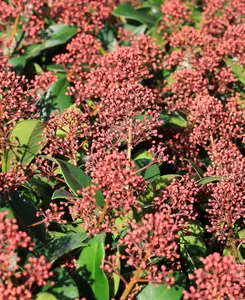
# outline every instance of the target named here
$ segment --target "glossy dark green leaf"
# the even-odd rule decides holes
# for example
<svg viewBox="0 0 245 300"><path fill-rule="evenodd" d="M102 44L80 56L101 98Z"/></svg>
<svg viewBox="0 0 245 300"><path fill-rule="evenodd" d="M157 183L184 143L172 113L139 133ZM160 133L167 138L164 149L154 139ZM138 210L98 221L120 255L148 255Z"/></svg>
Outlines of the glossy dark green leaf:
<svg viewBox="0 0 245 300"><path fill-rule="evenodd" d="M56 163L60 166L61 171L68 186L74 193L76 195L78 195L77 191L92 184L92 179L81 169L68 162L58 159L51 158L49 157L44 157ZM98 205L102 207L104 204L104 197L101 191L99 189L96 194L96 200Z"/></svg>
<svg viewBox="0 0 245 300"><path fill-rule="evenodd" d="M55 74L58 78L59 79L66 78L66 71L63 66L59 65L52 63L54 64L51 64L47 65L47 71L55 72Z"/></svg>
<svg viewBox="0 0 245 300"><path fill-rule="evenodd" d="M180 243L179 241L180 248L180 252L183 262L188 273L193 273L193 271L201 266L200 258L206 256L207 254L207 249L205 244L203 240L200 236L196 235L183 235L180 231L179 236L180 234Z"/></svg>
<svg viewBox="0 0 245 300"><path fill-rule="evenodd" d="M97 300L109 300L109 285L108 280L104 272L101 268L102 262L105 256L104 242L105 242L105 234L99 234L93 238L89 241L88 246L83 249L78 259L77 264L77 269L78 275L82 277L86 281L93 291L94 295Z"/></svg>
<svg viewBox="0 0 245 300"><path fill-rule="evenodd" d="M69 84L66 78L67 77L64 77L59 79L50 86L49 87L44 93L40 100L38 101L37 106L41 114L41 118L47 121L50 115L50 114L58 109L62 112L66 109L70 107L71 103L71 97L67 95L66 95Z"/></svg>
<svg viewBox="0 0 245 300"><path fill-rule="evenodd" d="M20 56L14 56L9 59L8 64L12 65L11 66L11 70L15 72L18 75L22 75L23 72L27 61L26 56L22 55Z"/></svg>
<svg viewBox="0 0 245 300"><path fill-rule="evenodd" d="M63 66L52 63L52 64L47 65L47 70L50 71L55 72L59 72L66 73L66 72Z"/></svg>
<svg viewBox="0 0 245 300"><path fill-rule="evenodd" d="M32 233L40 240L44 241L46 237L46 227L43 223L36 226L31 226L31 225L41 221L42 219L36 216L37 210L35 206L32 201L18 191L13 191L11 194L9 203L19 223L20 228L22 228L22 230L34 232Z"/></svg>
<svg viewBox="0 0 245 300"><path fill-rule="evenodd" d="M61 45L65 43L74 36L77 32L77 28L68 25L62 24L54 24L56 25L51 25L46 31L47 38L42 44L32 45L26 48L26 55L27 59L29 59L37 56L43 51L56 46Z"/></svg>
<svg viewBox="0 0 245 300"><path fill-rule="evenodd" d="M158 178L160 177L160 170L157 164L155 164L151 166L145 170L144 175L145 180L150 180L148 181L152 182Z"/></svg>
<svg viewBox="0 0 245 300"><path fill-rule="evenodd" d="M105 25L99 32L98 37L101 43L104 50L106 50L113 51L118 45L117 39L116 36L116 32L115 27L111 26L113 25L106 24Z"/></svg>
<svg viewBox="0 0 245 300"><path fill-rule="evenodd" d="M146 180L150 180L148 181L152 182L158 178L160 177L160 170L157 164L155 164L150 166L144 170L140 172L141 174L145 179ZM142 159L137 159L135 160L135 164L138 169L140 169L150 164L151 162L151 160L150 159L140 158Z"/></svg>
<svg viewBox="0 0 245 300"><path fill-rule="evenodd" d="M54 275L49 280L54 282L54 285L50 285L49 283L44 286L42 290L44 292L52 293L57 299L62 300L74 300L75 298L79 298L79 292L76 284L72 278L67 271L63 268L57 268L52 271Z"/></svg>
<svg viewBox="0 0 245 300"><path fill-rule="evenodd" d="M58 159L51 158L49 157L45 157L53 161L59 165L64 178L69 188L73 191L76 196L77 194L78 196L77 191L82 189L84 187L91 185L92 181L90 177L81 169L68 162Z"/></svg>
<svg viewBox="0 0 245 300"><path fill-rule="evenodd" d="M151 204L155 196L156 189L157 190L161 190L166 188L170 183L173 178L181 177L181 175L175 174L166 174L157 178L147 186L146 190L144 194L141 198L141 201L146 204L147 203Z"/></svg>
<svg viewBox="0 0 245 300"><path fill-rule="evenodd" d="M64 255L70 252L75 249L86 246L85 245L84 241L87 237L87 234L83 232L79 233L68 234L59 238L57 238L51 241L43 247L36 252L40 255L42 254L46 256L47 260L53 263L55 261Z"/></svg>
<svg viewBox="0 0 245 300"><path fill-rule="evenodd" d="M149 14L147 14L143 11L141 11L137 10L127 3L122 3L111 13L114 15L118 17L124 17L127 19L129 19L137 21L146 25L149 27L153 27L155 23L157 20L155 17Z"/></svg>
<svg viewBox="0 0 245 300"><path fill-rule="evenodd" d="M202 19L202 12L197 10L193 10L191 14L190 13L190 17L195 23L195 28L199 28L199 25Z"/></svg>
<svg viewBox="0 0 245 300"><path fill-rule="evenodd" d="M158 27L159 27L157 23L150 31L150 33L151 37L155 40L157 45L161 47L161 46L164 47L164 38L162 34L158 32Z"/></svg>
<svg viewBox="0 0 245 300"><path fill-rule="evenodd" d="M174 272L175 282L175 283L169 290L165 284L161 284L158 286L151 284L148 285L137 295L136 300L181 300L183 295L182 292L184 290L186 281L185 277L182 272Z"/></svg>
<svg viewBox="0 0 245 300"><path fill-rule="evenodd" d="M24 186L28 189L31 190L37 195L40 200L42 200L46 207L50 205L49 204L51 200L52 193L53 191L49 184L48 184L44 182L40 179L37 179L33 177L31 177L25 182Z"/></svg>
<svg viewBox="0 0 245 300"><path fill-rule="evenodd" d="M189 221L188 224L188 232L190 232L194 235L199 235L201 238L203 235L205 230L204 229L200 222L199 222L195 220L196 221Z"/></svg>

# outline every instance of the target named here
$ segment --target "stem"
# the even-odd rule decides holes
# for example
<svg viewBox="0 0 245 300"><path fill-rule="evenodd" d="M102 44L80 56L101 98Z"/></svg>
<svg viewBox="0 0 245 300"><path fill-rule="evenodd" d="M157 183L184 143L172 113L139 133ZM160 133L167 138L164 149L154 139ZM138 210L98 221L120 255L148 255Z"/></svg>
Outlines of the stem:
<svg viewBox="0 0 245 300"><path fill-rule="evenodd" d="M10 40L11 42L14 37L17 31L17 27L19 22L20 15L17 15L13 25L13 28L10 36Z"/></svg>
<svg viewBox="0 0 245 300"><path fill-rule="evenodd" d="M106 202L100 215L100 217L97 223L97 226L99 226L102 222L103 221L109 206L110 200L109 202L109 198Z"/></svg>
<svg viewBox="0 0 245 300"><path fill-rule="evenodd" d="M125 300L130 292L131 292L132 289L137 282L138 280L138 278L142 269L142 267L139 267L136 271L134 275L127 286L126 287L126 288L123 293L120 299L121 300Z"/></svg>
<svg viewBox="0 0 245 300"><path fill-rule="evenodd" d="M40 225L44 223L46 223L45 219L44 219L40 221L32 224L27 227L34 227Z"/></svg>
<svg viewBox="0 0 245 300"><path fill-rule="evenodd" d="M132 148L132 144L133 128L133 120L131 117L129 126L128 131L128 136L127 151L127 159L130 160L131 160Z"/></svg>
<svg viewBox="0 0 245 300"><path fill-rule="evenodd" d="M230 243L230 248L232 253L235 258L236 261L239 261L238 252L236 246L236 241L233 228L232 226L232 222L230 214L228 214L227 220L227 224L229 229L228 234L228 239Z"/></svg>
<svg viewBox="0 0 245 300"><path fill-rule="evenodd" d="M124 300L126 299L128 295L131 291L134 286L139 280L140 274L142 270L142 268L143 267L139 266L136 271L134 275L131 279L128 285L126 285L126 287L120 299L120 300ZM152 249L148 249L144 257L144 261L146 262L148 260L151 250Z"/></svg>

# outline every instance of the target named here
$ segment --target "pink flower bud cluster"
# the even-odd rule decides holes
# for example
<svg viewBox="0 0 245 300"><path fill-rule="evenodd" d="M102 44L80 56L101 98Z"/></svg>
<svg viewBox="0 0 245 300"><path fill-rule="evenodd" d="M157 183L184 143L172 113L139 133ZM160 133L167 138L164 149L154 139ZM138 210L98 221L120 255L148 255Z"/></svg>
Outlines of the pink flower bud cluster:
<svg viewBox="0 0 245 300"><path fill-rule="evenodd" d="M71 0L53 0L49 6L50 14L51 18L55 19L60 23L64 23L68 25L72 25L80 27L80 30L87 32L91 32L95 29L97 31L103 27L103 21L109 17L111 12L113 8L113 0L79 0L75 1Z"/></svg>
<svg viewBox="0 0 245 300"><path fill-rule="evenodd" d="M94 234L102 231L107 232L113 232L115 224L115 218L121 216L125 216L130 212L132 212L132 208L139 210L141 209L137 197L145 190L146 186L145 182L142 176L137 176L137 170L132 161L127 160L123 152L114 151L112 154L109 154L100 159L92 169L92 174L93 184L89 187L82 189L79 193L83 197L75 200L70 199L68 205L70 205L70 213L73 219L81 218L84 222L83 226L92 234ZM102 192L104 197L104 207L99 207L96 201L96 194L99 190Z"/></svg>
<svg viewBox="0 0 245 300"><path fill-rule="evenodd" d="M194 204L198 202L198 195L199 189L195 180L190 178L188 175L184 175L181 179L174 178L164 191L159 191L159 196L155 197L154 202L153 202L157 211L162 211L166 213L171 214L172 218L175 219L176 225L180 226L186 223L190 220L194 220L196 217L196 213L194 209Z"/></svg>
<svg viewBox="0 0 245 300"><path fill-rule="evenodd" d="M136 81L140 83L143 79L152 78L151 70L152 72L160 63L162 55L162 51L157 47L149 37L142 36L133 38L132 41L132 45L129 47L124 46L118 47L112 52L108 52L103 56L98 59L96 67L91 68L89 72L85 75L83 79L75 84L75 87L70 88L70 94L74 96L76 100L76 104L79 105L84 102L84 100L92 97L95 98L106 97L108 90L113 86L120 85L124 82L132 83Z"/></svg>
<svg viewBox="0 0 245 300"><path fill-rule="evenodd" d="M191 22L191 20L189 16L191 13L187 5L180 0L166 0L161 6L161 11L163 15L162 19L161 20L159 28L159 32L164 29L169 28L173 29L174 30L178 29L178 26L182 24L187 22Z"/></svg>
<svg viewBox="0 0 245 300"><path fill-rule="evenodd" d="M20 162L15 162L17 163L13 163L9 171L7 172L0 172L0 192L10 192L14 190L19 186L24 184L27 178L27 177L25 174L25 170L26 168L22 166ZM1 161L0 166L2 166L2 162Z"/></svg>
<svg viewBox="0 0 245 300"><path fill-rule="evenodd" d="M204 10L202 14L202 19L201 26L209 33L215 36L219 36L222 35L229 25L240 24L244 22L245 4L244 0L238 1L240 0L227 0L229 1L221 0L204 0Z"/></svg>
<svg viewBox="0 0 245 300"><path fill-rule="evenodd" d="M243 127L245 123L245 115L244 110L241 105L234 97L227 100L225 107L223 105L221 101L213 97L209 96L204 96L200 95L195 98L195 102L190 106L190 112L188 116L188 121L192 128L192 132L190 138L195 144L206 145L210 139L210 135L214 139L224 138L228 140L234 138L243 138Z"/></svg>
<svg viewBox="0 0 245 300"><path fill-rule="evenodd" d="M174 278L171 276L174 269L179 267L177 261L179 257L177 250L178 247L175 241L178 237L177 232L178 229L170 215L163 212L159 212L154 214L145 214L140 222L138 223L134 220L129 223L130 227L124 236L119 239L119 242L125 249L124 253L122 254L108 256L107 260L104 261L103 269L109 273L115 272L118 268L119 257L122 260L126 260L127 265L136 269L136 275L130 280L133 280L134 287L129 295L129 299L133 299L133 297L139 290L138 284L141 282L147 282L150 284L158 284L163 283L170 287L174 282ZM163 258L172 263L170 268L168 264L159 266L153 263L152 259L156 257Z"/></svg>
<svg viewBox="0 0 245 300"><path fill-rule="evenodd" d="M46 91L50 85L54 83L57 80L57 76L50 72L42 72L41 75L35 75L35 79L30 82L32 88L32 92L35 94L36 98L37 99L39 100Z"/></svg>
<svg viewBox="0 0 245 300"><path fill-rule="evenodd" d="M61 218L65 215L65 214L63 206L58 206L58 205L54 203L50 203L50 208L44 211L41 208L40 211L36 213L37 217L43 217L43 223L45 223L46 227L47 228L52 222L56 222L60 224L64 224L68 222L64 219Z"/></svg>
<svg viewBox="0 0 245 300"><path fill-rule="evenodd" d="M178 228L171 216L163 212L152 214L145 214L140 223L136 223L134 219L130 224L130 230L119 240L120 244L128 247L125 249L127 260L127 264L136 268L141 267L142 271L146 271L148 262L150 262L152 257L161 257L169 259L172 262L179 258L177 251L177 246L175 239L178 237L177 232ZM168 269L164 266L160 273L162 271L164 275L158 274L158 271L154 272L149 275L145 274L150 283L161 283L163 279L167 281L172 282L173 279L164 278L165 277L168 272L164 273Z"/></svg>
<svg viewBox="0 0 245 300"><path fill-rule="evenodd" d="M31 291L34 285L41 286L45 285L52 274L49 270L51 268L51 264L46 262L44 256L40 256L39 258L33 257L29 257L28 262L20 269L19 264L20 259L17 255L17 251L19 247L25 248L28 250L33 250L33 244L29 236L24 232L19 231L15 220L7 217L8 212L0 212L0 226L1 230L0 239L0 262L1 266L0 271L0 294L3 299L7 299L16 300L21 298L26 299L32 299L32 293Z"/></svg>
<svg viewBox="0 0 245 300"><path fill-rule="evenodd" d="M35 117L35 113L36 109L34 99L34 93L29 88L28 83L25 77L16 76L14 72L10 72L2 71L0 74L0 154L3 148L8 147L9 143L9 135L12 129L20 119L24 119L28 118Z"/></svg>
<svg viewBox="0 0 245 300"><path fill-rule="evenodd" d="M68 43L67 48L66 46L67 53L61 54L56 55L53 60L54 60L56 64L59 64L63 66L67 73L67 77L69 81L74 81L80 78L80 77L84 77L84 73L88 72L89 68L95 66L97 61L101 55L99 50L101 46L98 40L94 36L83 33L80 33Z"/></svg>
<svg viewBox="0 0 245 300"><path fill-rule="evenodd" d="M145 182L143 177L136 174L137 170L133 162L126 159L125 154L121 152L114 151L112 154L108 155L102 160L98 161L97 165L93 167L92 172L93 181L100 190L102 191L105 198L105 202L110 202L109 207L121 213L115 213L115 215L124 214L124 212L130 211L132 207L140 210L140 207L136 197L137 194L141 193L145 190L146 186Z"/></svg>
<svg viewBox="0 0 245 300"><path fill-rule="evenodd" d="M51 156L58 154L66 157L76 164L77 152L82 143L82 139L88 135L89 127L88 129L87 119L88 115L80 110L74 107L67 109L62 113L58 112L51 115L47 125L43 132L43 136L45 140L48 144L44 151L45 154Z"/></svg>
<svg viewBox="0 0 245 300"><path fill-rule="evenodd" d="M25 42L29 39L32 43L40 41L40 37L37 38L40 30L44 28L44 20L42 16L43 12L42 10L44 5L44 1L32 0L12 0L11 4L1 0L0 16L0 20L5 27L9 26L17 22L17 25L20 25L23 32L25 32L26 37Z"/></svg>
<svg viewBox="0 0 245 300"><path fill-rule="evenodd" d="M91 132L93 140L91 148L98 151L102 149L113 149L127 143L130 133L132 136L132 143L134 147L142 141L153 139L151 138L158 136L157 128L163 123L159 118L159 107L155 104L156 98L153 92L148 88L138 83L125 83L120 86L115 85L110 88L106 96L101 97L100 108L98 116L96 119L93 128L95 129Z"/></svg>
<svg viewBox="0 0 245 300"><path fill-rule="evenodd" d="M210 223L207 227L208 231L215 233L219 240L226 241L229 231L234 229L235 225L239 225L239 221L245 221L245 207L244 184L245 160L244 158L236 146L230 142L223 139L220 139L217 143L213 144L209 151L209 155L213 162L212 166L209 166L206 175L209 176L221 176L222 180L215 184L211 184L208 189L209 193L208 208L206 209Z"/></svg>
<svg viewBox="0 0 245 300"><path fill-rule="evenodd" d="M223 257L218 253L214 253L204 258L200 259L205 267L201 268L194 271L194 275L191 275L191 279L195 280L195 286L190 287L189 291L184 291L184 298L187 299L203 300L220 299L228 299L232 300L243 299L245 298L245 271L244 264L237 264L232 256L227 256Z"/></svg>
<svg viewBox="0 0 245 300"><path fill-rule="evenodd" d="M177 67L171 76L171 81L164 87L163 92L169 92L173 93L164 100L170 110L184 108L188 110L191 104L196 102L196 96L204 96L208 94L212 96L216 93L227 93L228 96L235 96L234 91L231 87L233 83L237 81L231 70L226 64L227 57L234 58L240 63L244 64L244 48L240 45L244 45L243 36L245 25L233 25L226 30L222 36L218 37L212 36L209 32L205 32L203 28L198 31L193 28L185 26L179 31L172 34L169 39L170 45L174 47L172 53L166 56L163 62L163 67L170 69Z"/></svg>

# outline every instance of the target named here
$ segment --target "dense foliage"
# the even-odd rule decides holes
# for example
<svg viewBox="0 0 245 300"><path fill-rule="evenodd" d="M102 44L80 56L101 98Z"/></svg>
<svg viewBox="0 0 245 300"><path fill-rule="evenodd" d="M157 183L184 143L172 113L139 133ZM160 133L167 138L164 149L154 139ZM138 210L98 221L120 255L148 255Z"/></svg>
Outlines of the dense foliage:
<svg viewBox="0 0 245 300"><path fill-rule="evenodd" d="M245 0L239 0L39 0L0 0L0 240L0 299L68 300L73 299L101 300L120 299L152 300L207 299L245 299L245 130Z"/></svg>

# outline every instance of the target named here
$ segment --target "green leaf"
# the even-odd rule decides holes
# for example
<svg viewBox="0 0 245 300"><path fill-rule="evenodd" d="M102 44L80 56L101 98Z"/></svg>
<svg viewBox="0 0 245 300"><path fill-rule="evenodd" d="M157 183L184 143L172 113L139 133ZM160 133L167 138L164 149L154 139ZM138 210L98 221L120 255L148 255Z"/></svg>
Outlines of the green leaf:
<svg viewBox="0 0 245 300"><path fill-rule="evenodd" d="M58 164L59 165L63 176L69 188L73 191L76 196L78 195L77 191L92 184L92 180L84 171L70 163L59 159L55 159L50 157L44 157ZM102 207L103 207L104 203L104 197L101 191L99 189L96 194L96 200L98 205Z"/></svg>
<svg viewBox="0 0 245 300"><path fill-rule="evenodd" d="M75 233L71 234L68 234L59 238L57 238L51 241L43 247L36 252L41 255L41 254L45 255L48 260L49 261L53 263L54 262L65 254L69 253L70 252L75 249L86 246L85 245L84 241L87 237L87 233Z"/></svg>
<svg viewBox="0 0 245 300"><path fill-rule="evenodd" d="M197 10L193 10L193 11L190 16L190 17L195 23L195 28L197 28L198 30L201 21L202 19L202 12Z"/></svg>
<svg viewBox="0 0 245 300"><path fill-rule="evenodd" d="M153 200L154 199L156 190L161 190L166 188L170 183L172 179L177 177L181 177L181 175L175 174L166 174L161 176L152 182L148 185L146 190L143 196L142 195L141 200L144 203L148 202L150 205Z"/></svg>
<svg viewBox="0 0 245 300"><path fill-rule="evenodd" d="M140 151L136 153L133 157L134 160L142 159L146 158L144 159L147 159L151 160L152 159L152 155L146 150L140 150Z"/></svg>
<svg viewBox="0 0 245 300"><path fill-rule="evenodd" d="M206 177L201 179L197 181L198 185L204 185L214 182L220 181L225 178L221 176L209 176L211 177Z"/></svg>
<svg viewBox="0 0 245 300"><path fill-rule="evenodd" d="M226 63L231 69L235 76L241 83L245 85L245 80L244 69L242 65L238 63L235 62L235 64L231 59L227 59L226 62Z"/></svg>
<svg viewBox="0 0 245 300"><path fill-rule="evenodd" d="M144 174L144 177L147 182L148 179L151 183L152 182L158 178L160 177L160 170L157 164L155 164L149 167L144 171L143 170Z"/></svg>
<svg viewBox="0 0 245 300"><path fill-rule="evenodd" d="M49 284L49 283L44 286L42 290L44 292L49 292L56 296L58 300L74 300L75 298L79 298L79 292L76 284L72 278L67 271L63 268L57 268L53 270L53 276L49 280L54 282L54 285Z"/></svg>
<svg viewBox="0 0 245 300"><path fill-rule="evenodd" d="M37 209L31 200L19 192L14 190L11 194L9 203L16 217L19 221L21 228L22 226L25 231L32 231L36 237L42 241L44 241L46 237L46 227L43 223L36 226L30 227L31 225L41 221L42 219L36 216L37 210Z"/></svg>
<svg viewBox="0 0 245 300"><path fill-rule="evenodd" d="M192 161L193 160L187 159L185 158L184 160L188 162L192 166L199 178L200 179L202 179L204 175L204 173L200 167Z"/></svg>
<svg viewBox="0 0 245 300"><path fill-rule="evenodd" d="M136 26L128 24L125 24L124 27L127 31L131 31L134 36L139 36L145 33L147 26L145 24L139 25L141 26Z"/></svg>
<svg viewBox="0 0 245 300"><path fill-rule="evenodd" d="M13 129L10 134L10 142L14 143L18 142L18 151L12 149L8 151L7 156L7 164L6 166L8 172L11 167L11 163L16 155L23 166L30 163L36 155L43 147L39 142L44 142L42 135L45 125L44 123L38 120L22 120L17 123Z"/></svg>
<svg viewBox="0 0 245 300"><path fill-rule="evenodd" d="M109 279L109 282L110 294L112 294L112 297L115 297L118 291L120 284L120 280L121 282L120 276L114 272L113 271L112 278ZM118 264L117 271L120 275L120 257L119 259L120 248L121 247L117 246L117 250L116 255L118 256L116 260Z"/></svg>
<svg viewBox="0 0 245 300"><path fill-rule="evenodd" d="M141 174L145 179L146 180L150 180L148 181L152 182L158 178L159 178L160 174L160 170L157 164L153 164L155 165L152 165L142 171L141 170ZM145 158L144 157L148 156L149 153L146 151L141 152L138 157L142 157L138 159L136 156L136 159L134 161L137 168L140 169L150 164L151 163L151 159Z"/></svg>
<svg viewBox="0 0 245 300"><path fill-rule="evenodd" d="M104 242L105 242L105 234L99 234L89 241L88 246L83 249L78 259L77 264L77 271L80 276L85 279L87 283L91 288L93 292L96 299L99 300L109 300L109 285L108 280L104 272L101 268L102 262L105 256Z"/></svg>
<svg viewBox="0 0 245 300"><path fill-rule="evenodd" d="M27 61L26 56L22 55L20 56L15 56L10 58L8 62L11 66L11 70L14 71L15 71L16 75L22 75L23 72Z"/></svg>
<svg viewBox="0 0 245 300"><path fill-rule="evenodd" d="M75 197L67 191L63 189L57 189L59 190L55 190L52 196L52 200L59 199L65 199L72 198L76 199L79 197Z"/></svg>
<svg viewBox="0 0 245 300"><path fill-rule="evenodd" d="M38 197L38 198L42 200L47 207L51 201L52 189L49 184L46 183L39 179L37 179L33 177L31 177L25 182L24 186L30 190L31 189Z"/></svg>
<svg viewBox="0 0 245 300"><path fill-rule="evenodd" d="M6 212L7 210L8 213L6 217L12 219L14 219L15 218L13 213L12 209L11 209L8 207L2 207L4 208L0 208L0 212Z"/></svg>
<svg viewBox="0 0 245 300"><path fill-rule="evenodd" d="M41 113L41 118L47 121L50 115L50 114L58 109L61 112L70 107L71 103L71 97L67 95L66 95L69 84L65 76L52 84L43 95L39 101L38 100L37 106Z"/></svg>
<svg viewBox="0 0 245 300"><path fill-rule="evenodd" d="M200 257L205 257L207 254L207 249L205 244L203 240L200 236L189 235L187 236L183 235L180 231L179 236L180 234L180 253L182 258L185 265L186 270L189 274L191 273L202 265L200 261Z"/></svg>
<svg viewBox="0 0 245 300"><path fill-rule="evenodd" d="M175 283L169 290L165 284L161 284L158 286L151 284L147 285L138 295L135 300L177 300L182 299L182 291L184 290L185 286L186 279L182 272L174 272L175 278Z"/></svg>
<svg viewBox="0 0 245 300"><path fill-rule="evenodd" d="M66 73L66 72L63 66L52 63L52 64L47 65L47 70L50 71L55 72Z"/></svg>
<svg viewBox="0 0 245 300"><path fill-rule="evenodd" d="M205 230L204 229L201 224L197 221L189 221L188 224L188 232L190 232L194 234L195 235L203 236Z"/></svg>
<svg viewBox="0 0 245 300"><path fill-rule="evenodd" d="M90 177L81 169L68 162L59 159L55 159L50 157L44 157L58 164L61 170L63 176L68 186L73 192L76 196L77 194L78 196L77 191L92 184L92 181Z"/></svg>
<svg viewBox="0 0 245 300"><path fill-rule="evenodd" d="M238 257L238 258L241 264L245 258L245 244L243 244L245 243L241 244L239 248L237 247ZM236 240L237 239L243 240L245 235L245 229L240 230L239 232L235 233ZM223 256L231 256L233 255L229 247L225 247L223 252ZM237 245L238 246L238 242Z"/></svg>
<svg viewBox="0 0 245 300"><path fill-rule="evenodd" d="M43 70L39 64L35 63L33 64L35 69L35 70L38 75L41 75L43 72Z"/></svg>
<svg viewBox="0 0 245 300"><path fill-rule="evenodd" d="M180 127L187 127L187 122L184 118L179 115L174 115L176 116L170 116L169 121L169 123L176 125Z"/></svg>
<svg viewBox="0 0 245 300"><path fill-rule="evenodd" d="M118 43L116 37L116 32L115 27L109 24L105 24L103 28L99 31L98 36L104 50L106 50L113 51L118 45Z"/></svg>
<svg viewBox="0 0 245 300"><path fill-rule="evenodd" d="M52 25L46 30L46 34L48 38L48 39L41 44L33 45L29 46L26 50L27 58L28 59L38 56L41 52L45 50L65 43L74 36L77 32L77 28L68 25L62 24L54 24L56 25Z"/></svg>
<svg viewBox="0 0 245 300"><path fill-rule="evenodd" d="M148 26L149 27L153 27L155 23L157 20L155 17L149 14L146 14L145 11L141 11L137 10L127 3L122 3L111 13L115 16L120 17L124 17L127 19L129 19L137 21Z"/></svg>
<svg viewBox="0 0 245 300"><path fill-rule="evenodd" d="M162 46L164 46L164 38L162 34L158 32L158 29L159 27L157 23L150 31L151 36L154 40L155 39L157 45Z"/></svg>
<svg viewBox="0 0 245 300"><path fill-rule="evenodd" d="M140 7L150 7L158 9L156 10L160 10L161 3L162 4L163 4L163 0L147 0L149 1L144 1L142 6Z"/></svg>
<svg viewBox="0 0 245 300"><path fill-rule="evenodd" d="M38 292L36 299L37 300L57 300L57 298L53 295L49 293L43 292L39 293Z"/></svg>

